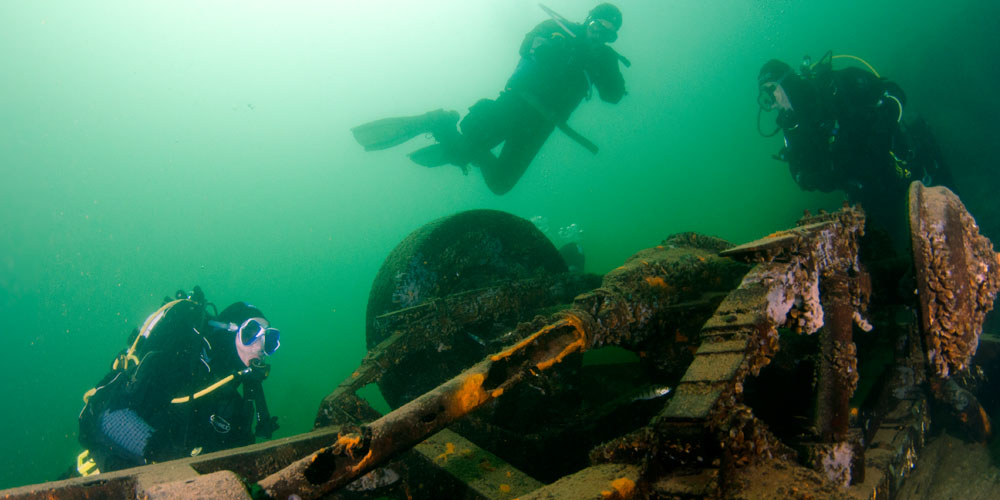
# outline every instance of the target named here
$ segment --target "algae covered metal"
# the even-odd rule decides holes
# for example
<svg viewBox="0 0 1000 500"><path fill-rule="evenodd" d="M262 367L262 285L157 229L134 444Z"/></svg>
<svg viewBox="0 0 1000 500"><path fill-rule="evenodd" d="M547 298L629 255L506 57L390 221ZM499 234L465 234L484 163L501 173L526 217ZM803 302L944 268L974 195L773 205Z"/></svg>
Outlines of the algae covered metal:
<svg viewBox="0 0 1000 500"><path fill-rule="evenodd" d="M914 270L916 295L904 295L900 303L873 300L873 289L896 288L868 269L885 263L865 261L865 216L858 206L804 217L793 227L740 246L697 233L680 233L637 253L603 277L569 271L554 248L530 222L498 211L471 211L444 218L416 230L391 253L373 283L365 327L369 350L356 371L321 401L312 433L174 462L2 492L12 498L182 498L194 491L213 491L218 498L467 498L471 499L786 498L895 498L918 458L932 422L931 406L950 407L955 424L974 440L990 435L989 419L975 396L976 347L996 357L998 347L980 338L984 317L992 307L1000 277L997 255L953 192L913 183L909 209L913 256L901 260ZM356 393L376 383L392 410L383 415Z"/></svg>

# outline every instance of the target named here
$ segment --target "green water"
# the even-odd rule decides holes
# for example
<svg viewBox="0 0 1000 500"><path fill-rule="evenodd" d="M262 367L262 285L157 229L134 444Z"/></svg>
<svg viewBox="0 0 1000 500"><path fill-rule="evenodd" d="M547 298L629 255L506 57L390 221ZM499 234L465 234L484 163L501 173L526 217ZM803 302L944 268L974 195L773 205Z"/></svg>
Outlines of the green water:
<svg viewBox="0 0 1000 500"><path fill-rule="evenodd" d="M366 153L351 138L350 126L378 118L448 108L463 111L480 97L495 97L514 67L523 34L546 17L533 1L182 1L178 2L9 0L0 4L0 305L4 360L0 373L0 447L6 467L0 470L0 488L52 479L74 461L80 396L103 375L128 334L173 291L199 284L220 307L237 300L254 301L284 333L266 388L282 437L309 430L320 399L352 372L364 353L364 314L369 287L383 259L402 238L425 222L466 209L489 208L548 219L551 229L577 223L591 272L603 273L674 232L694 230L740 243L788 226L807 208L837 207L841 195L800 192L783 165L769 158L780 146L780 137L761 139L756 130L756 75L761 63L774 56L795 64L807 53L817 57L828 49L863 57L905 88L913 105L936 127L971 209L991 206L998 100L995 93L998 7L979 1L814 1L712 0L706 1L620 0L625 22L615 47L634 62L624 73L630 94L617 106L594 101L579 107L570 124L603 148L596 157L556 132L511 194L491 195L476 171L465 177L454 167L428 169L409 163L404 154L427 143L427 138L384 152ZM551 0L546 4L573 20L581 20L594 2ZM997 228L996 215L977 212L987 233Z"/></svg>

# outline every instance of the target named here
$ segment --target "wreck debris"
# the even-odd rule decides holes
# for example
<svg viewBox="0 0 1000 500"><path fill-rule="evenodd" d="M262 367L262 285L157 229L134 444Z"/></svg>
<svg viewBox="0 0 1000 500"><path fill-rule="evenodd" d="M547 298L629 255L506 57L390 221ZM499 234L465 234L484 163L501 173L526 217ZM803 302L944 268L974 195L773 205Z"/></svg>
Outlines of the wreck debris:
<svg viewBox="0 0 1000 500"><path fill-rule="evenodd" d="M259 486L276 498L295 493L304 498L314 498L343 485L389 457L412 446L426 436L494 400L501 398L522 380L534 378L560 364L570 356L598 345L617 344L634 348L657 336L665 320L662 307L700 298L706 288L693 285L708 279L713 287L731 287L745 268L733 261L715 256L715 249L729 246L720 240L687 234L633 256L626 264L606 276L602 287L577 298L569 309L553 315L550 322L505 350L492 355L443 384L383 417L342 438L337 445L324 448L261 481ZM692 253L690 248L679 248L693 242L702 246L699 252Z"/></svg>
<svg viewBox="0 0 1000 500"><path fill-rule="evenodd" d="M938 376L946 378L952 373L965 370L977 349L985 315L992 309L1000 282L1000 264L991 242L980 234L975 221L957 196L944 186L926 187L918 181L911 184L909 193L911 238L922 314L921 319L925 336L928 359Z"/></svg>
<svg viewBox="0 0 1000 500"><path fill-rule="evenodd" d="M702 330L702 343L671 401L661 413L656 424L659 433L683 453L671 454L680 465L690 464L694 458L713 453L711 441L722 450L724 469L745 465L754 459L788 455L788 451L741 402L743 385L748 376L756 376L770 361L779 348L778 327L785 327L802 334L814 333L826 323L831 324L830 335L823 340L823 363L818 374L816 425L825 441L843 441L847 438L848 400L856 385L856 353L851 342L851 323L863 313L867 299L867 278L857 259L858 242L864 222L864 215L859 209L847 207L837 213L803 218L796 227L721 253L755 263L738 288L729 294ZM830 289L833 296L821 300L820 289ZM700 434L699 429L713 433L713 438ZM693 458L688 449L697 450Z"/></svg>
<svg viewBox="0 0 1000 500"><path fill-rule="evenodd" d="M395 408L438 385L493 351L492 340L513 328L520 319L530 316L535 309L569 301L574 295L595 287L601 278L574 282L561 256L545 235L529 221L504 212L492 210L471 210L437 219L413 231L389 253L372 283L366 315L366 336L368 349L381 357L382 368L375 380L387 402ZM390 351L382 344L395 335L402 342Z"/></svg>
<svg viewBox="0 0 1000 500"><path fill-rule="evenodd" d="M586 350L592 343L593 320L577 311L563 314L561 318L514 346L486 359L436 388L381 418L352 432L341 433L334 445L322 448L260 481L259 486L272 498L285 498L295 493L302 498L317 498L350 482L396 454L410 448L430 435L492 400L501 397L508 388L557 364L569 354Z"/></svg>
<svg viewBox="0 0 1000 500"><path fill-rule="evenodd" d="M132 492L136 479L163 498L180 498L193 481L208 485L217 471L229 471L262 488L254 495L278 498L335 498L368 484L355 479L393 459L413 446L430 466L461 463L495 475L494 482L469 498L775 498L893 498L914 464L930 423L925 389L926 363L934 361L922 347L914 320L894 326L904 331L893 348L895 362L878 391L877 416L860 414L846 402L858 385L858 347L851 339L853 325L871 331L865 310L872 284L856 256L864 217L860 210L846 207L837 213L803 218L797 227L733 249L721 240L690 234L674 236L655 248L643 250L605 276L601 287L578 296L567 309L539 317L495 338L470 337L479 348L495 353L384 417L377 414L353 392L398 366L394 361L433 339L449 353L456 343L476 317L517 302L528 304L539 290L562 287L559 276L538 274L451 292L441 296L414 294L424 300L374 317L383 338L354 374L325 399L316 425L337 425L316 430L306 439L297 437L151 467L174 465L186 471L154 485L139 472L126 471L15 492L14 498L74 498L102 485ZM566 368L583 350L611 344L641 353L644 368L678 372L679 384L653 385L661 412L646 425L590 450L590 464L544 486L530 478L517 484L499 477L496 464L503 458L465 453L476 445L451 432L417 443L450 423L478 418L505 401L516 400L516 389L535 384ZM752 401L744 402L744 383L752 391L762 386L750 379L770 364L766 376L785 361L792 339L816 340L814 437L789 441L775 435ZM994 283L978 304L988 311L995 294L996 257L981 244L972 247L988 261L979 283ZM952 378L932 380L941 393L960 393L956 365L948 364ZM395 477L384 471L387 483L406 486L406 471ZM246 493L236 487L226 498L246 498ZM953 278L957 275L935 268L938 275ZM754 265L749 272L735 258Z"/></svg>

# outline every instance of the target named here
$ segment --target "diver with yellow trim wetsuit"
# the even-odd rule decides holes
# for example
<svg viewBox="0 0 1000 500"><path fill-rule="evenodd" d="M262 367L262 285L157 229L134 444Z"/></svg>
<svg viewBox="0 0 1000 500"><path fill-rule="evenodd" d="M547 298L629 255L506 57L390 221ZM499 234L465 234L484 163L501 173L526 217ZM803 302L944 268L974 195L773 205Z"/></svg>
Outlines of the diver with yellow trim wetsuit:
<svg viewBox="0 0 1000 500"><path fill-rule="evenodd" d="M126 349L116 357L108 374L84 396L85 405L79 416L79 440L86 450L78 458L77 469L80 474L87 475L200 454L254 443L255 436L269 438L277 426L275 417L270 416L261 385L270 368L263 361L280 346L278 329L273 329L259 308L244 302L236 302L214 316L215 305L207 302L200 288L196 286L190 294L179 292L148 318L140 328L134 331Z"/></svg>
<svg viewBox="0 0 1000 500"><path fill-rule="evenodd" d="M409 156L416 163L429 167L451 164L461 167L466 173L470 164L479 168L487 185L495 194L502 195L513 188L556 127L593 153L597 153L597 146L569 127L565 122L580 103L591 96L591 88L595 86L602 101L618 103L625 94L624 80L619 67L620 62L628 66L630 62L606 44L616 41L622 22L622 12L612 4L602 3L591 10L583 24L571 22L542 5L551 18L539 24L525 36L519 51L520 61L497 99L481 99L473 105L457 129L459 114L455 111L436 110L423 115L382 119L352 128L355 139L368 151L385 149L405 142L421 134L432 133L437 143L413 152ZM497 156L491 150L501 144L502 148Z"/></svg>
<svg viewBox="0 0 1000 500"><path fill-rule="evenodd" d="M784 145L775 158L788 163L791 176L804 190L843 191L850 202L861 204L870 220L887 231L897 243L905 236L905 208L907 188L912 181L921 180L927 185L938 184L951 185L951 178L936 142L927 125L920 118L907 123L903 118L906 96L898 85L881 77L868 63L854 56L826 53L816 64L805 58L798 72L782 61L772 59L763 65L758 76L758 102L761 112L777 110L776 129L770 135L760 131L760 113L758 117L758 131L767 137L784 131ZM867 66L868 70L852 67L834 70L831 63L838 58L853 58Z"/></svg>

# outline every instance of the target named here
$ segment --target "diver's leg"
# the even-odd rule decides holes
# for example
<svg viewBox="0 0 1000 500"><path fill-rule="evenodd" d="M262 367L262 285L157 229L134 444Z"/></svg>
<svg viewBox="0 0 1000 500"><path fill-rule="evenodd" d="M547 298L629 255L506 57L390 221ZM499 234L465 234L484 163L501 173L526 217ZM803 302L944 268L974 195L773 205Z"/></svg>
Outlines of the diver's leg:
<svg viewBox="0 0 1000 500"><path fill-rule="evenodd" d="M427 167L435 167L447 164L457 165L467 172L467 165L475 160L487 162L487 156L492 156L491 149L501 143L508 127L504 111L497 101L482 99L469 108L469 112L460 124L461 133L453 122L448 126L438 128L432 131L437 143L410 153L409 157L414 162Z"/></svg>
<svg viewBox="0 0 1000 500"><path fill-rule="evenodd" d="M476 163L480 167L484 180L493 193L502 195L510 191L517 183L554 129L553 125L545 120L525 120L506 140L499 156L496 161L482 164Z"/></svg>

